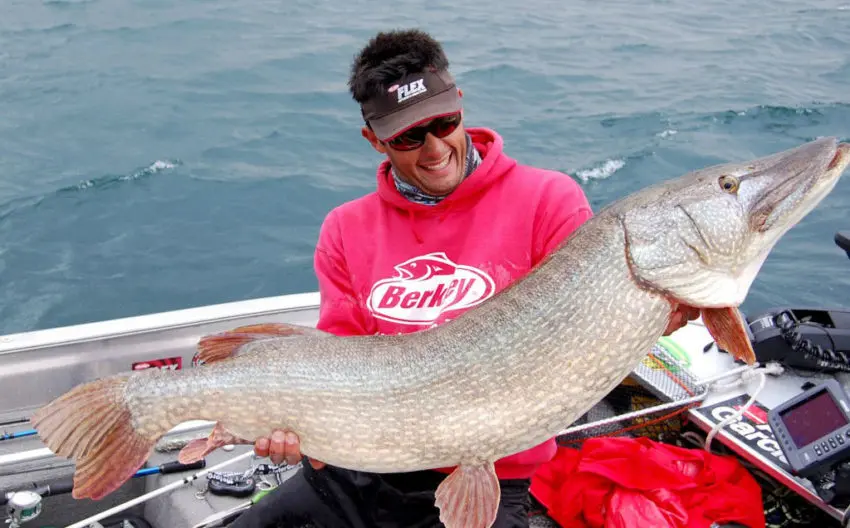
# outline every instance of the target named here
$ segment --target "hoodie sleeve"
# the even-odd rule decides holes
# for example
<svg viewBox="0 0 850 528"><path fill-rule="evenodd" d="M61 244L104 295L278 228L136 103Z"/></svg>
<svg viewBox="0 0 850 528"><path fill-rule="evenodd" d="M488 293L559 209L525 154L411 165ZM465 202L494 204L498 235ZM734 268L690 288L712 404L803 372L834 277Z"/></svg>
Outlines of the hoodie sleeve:
<svg viewBox="0 0 850 528"><path fill-rule="evenodd" d="M352 285L350 276L342 248L339 226L333 210L324 221L319 234L319 239L314 256L314 266L318 281L320 297L319 320L317 324L318 329L337 335L363 335L368 333L366 321L355 291Z"/></svg>
<svg viewBox="0 0 850 528"><path fill-rule="evenodd" d="M532 265L536 265L554 250L582 224L593 215L590 205L581 187L573 178L561 173L554 173L554 177L549 178L541 193L535 216L534 224Z"/></svg>

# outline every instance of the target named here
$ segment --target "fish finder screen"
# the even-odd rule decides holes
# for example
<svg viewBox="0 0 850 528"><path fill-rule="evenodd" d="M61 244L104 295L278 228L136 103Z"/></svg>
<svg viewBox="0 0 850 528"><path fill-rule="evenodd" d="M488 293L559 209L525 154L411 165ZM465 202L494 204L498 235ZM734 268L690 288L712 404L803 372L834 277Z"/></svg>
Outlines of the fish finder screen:
<svg viewBox="0 0 850 528"><path fill-rule="evenodd" d="M847 421L837 404L828 391L824 390L810 399L802 402L780 413L783 422L797 448L801 448L846 425Z"/></svg>

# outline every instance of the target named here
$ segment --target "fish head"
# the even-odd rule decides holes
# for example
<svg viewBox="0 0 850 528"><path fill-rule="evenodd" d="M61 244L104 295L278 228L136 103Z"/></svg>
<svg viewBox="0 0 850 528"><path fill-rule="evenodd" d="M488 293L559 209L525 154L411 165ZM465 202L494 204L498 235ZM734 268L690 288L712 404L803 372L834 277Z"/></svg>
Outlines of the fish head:
<svg viewBox="0 0 850 528"><path fill-rule="evenodd" d="M700 308L721 308L738 307L743 301L769 253L781 237L819 204L831 191L850 162L850 144L838 142L835 138L822 138L785 151L740 163L726 163L691 172L679 178L649 188L625 201L617 215L624 226L629 265L633 278L639 285L662 293L672 301Z"/></svg>

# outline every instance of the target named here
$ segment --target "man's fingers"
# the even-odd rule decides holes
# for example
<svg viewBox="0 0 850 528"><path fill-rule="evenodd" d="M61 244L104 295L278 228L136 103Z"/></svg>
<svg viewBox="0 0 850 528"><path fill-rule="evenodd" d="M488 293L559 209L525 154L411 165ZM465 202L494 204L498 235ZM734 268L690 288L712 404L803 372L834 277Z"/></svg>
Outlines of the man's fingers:
<svg viewBox="0 0 850 528"><path fill-rule="evenodd" d="M260 437L255 441L254 446L254 451L257 457L269 457L270 439L267 437Z"/></svg>
<svg viewBox="0 0 850 528"><path fill-rule="evenodd" d="M285 441L286 445L285 450L285 459L288 465L296 465L302 458L300 451L300 443L298 437L292 431L285 434Z"/></svg>
<svg viewBox="0 0 850 528"><path fill-rule="evenodd" d="M268 457L273 464L280 464L285 461L288 465L295 465L304 458L300 450L300 441L295 433L275 429L269 437L261 437L257 439L254 444L254 450L256 455L262 457ZM318 460L308 459L313 468L318 470L324 468L326 464Z"/></svg>
<svg viewBox="0 0 850 528"><path fill-rule="evenodd" d="M280 464L284 459L287 453L286 451L285 434L282 430L274 430L270 439L269 458L273 464Z"/></svg>

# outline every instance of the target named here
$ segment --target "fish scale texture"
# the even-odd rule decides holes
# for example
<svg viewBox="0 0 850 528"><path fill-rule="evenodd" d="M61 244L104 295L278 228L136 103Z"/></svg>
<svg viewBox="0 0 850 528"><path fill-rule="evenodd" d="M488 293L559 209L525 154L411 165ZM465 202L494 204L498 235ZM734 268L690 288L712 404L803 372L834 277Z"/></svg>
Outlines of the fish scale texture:
<svg viewBox="0 0 850 528"><path fill-rule="evenodd" d="M628 375L664 329L670 306L661 296L639 289L629 277L622 226L616 218L600 218L579 230L570 241L570 251L557 253L530 276L464 316L429 331L406 336L304 337L269 339L247 345L238 357L182 372L179 384L171 374L134 377L126 391L138 430L148 432L188 419L215 419L235 435L250 439L267 434L272 428L283 427L298 432L303 453L334 465L369 471L408 471L496 460L546 441L583 414ZM617 320L616 328L605 322Z"/></svg>

